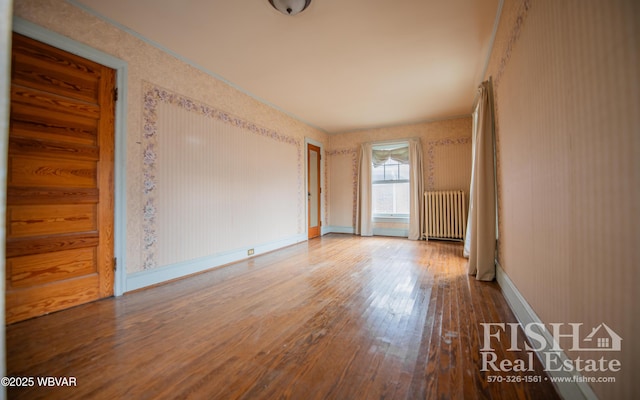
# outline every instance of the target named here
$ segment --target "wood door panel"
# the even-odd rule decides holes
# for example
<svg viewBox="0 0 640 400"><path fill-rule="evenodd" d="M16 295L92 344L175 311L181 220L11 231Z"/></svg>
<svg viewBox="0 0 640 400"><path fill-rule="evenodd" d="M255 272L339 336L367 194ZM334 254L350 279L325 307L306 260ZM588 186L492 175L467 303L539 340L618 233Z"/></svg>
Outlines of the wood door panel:
<svg viewBox="0 0 640 400"><path fill-rule="evenodd" d="M88 231L95 231L97 228L97 219L96 206L91 204L84 204L80 205L41 205L11 206L7 207L7 239L23 237L52 235Z"/></svg>
<svg viewBox="0 0 640 400"><path fill-rule="evenodd" d="M26 319L34 316L56 311L95 300L99 298L99 278L98 274L95 274L67 280L62 283L51 283L30 288L16 289L7 292L6 299L7 312L6 317L8 323Z"/></svg>
<svg viewBox="0 0 640 400"><path fill-rule="evenodd" d="M56 113L67 114L73 114L85 117L92 117L96 119L100 119L100 109L97 105L84 102L33 89L17 86L12 86L11 93L11 102L20 103L36 106L44 110L52 111Z"/></svg>
<svg viewBox="0 0 640 400"><path fill-rule="evenodd" d="M70 143L60 143L56 141L49 141L45 139L40 140L36 140L29 138L24 138L12 137L9 142L9 152L25 156L34 156L52 158L71 158L75 160L84 160L97 161L99 158L99 149L94 145L86 145Z"/></svg>
<svg viewBox="0 0 640 400"><path fill-rule="evenodd" d="M11 187L7 189L7 205L22 204L20 205L33 204L45 204L54 203L59 204L63 203L74 204L94 204L98 203L99 197L99 192L97 188L67 188L45 187L40 188L32 187Z"/></svg>
<svg viewBox="0 0 640 400"><path fill-rule="evenodd" d="M113 196L115 71L90 61L13 33L11 104L8 161L6 227L6 321L10 323L112 295L114 282L113 233L114 200Z"/></svg>
<svg viewBox="0 0 640 400"><path fill-rule="evenodd" d="M96 253L95 248L83 248L81 249L69 250L52 253L32 255L12 258L7 261L8 283L11 288L20 288L43 284L90 274L96 273Z"/></svg>
<svg viewBox="0 0 640 400"><path fill-rule="evenodd" d="M96 102L99 91L97 82L72 76L61 71L52 71L49 73L42 71L33 65L39 61L22 56L18 56L13 64L14 71L18 71L13 76L15 84L19 86L28 86L33 88L58 94L68 97L88 102ZM52 83L56 85L52 90L51 85Z"/></svg>
<svg viewBox="0 0 640 400"><path fill-rule="evenodd" d="M86 161L76 161L65 159L54 160L34 157L12 156L9 160L8 170L9 169L8 179L10 186L24 186L47 187L53 186L68 187L95 187L97 179L97 166L96 162Z"/></svg>
<svg viewBox="0 0 640 400"><path fill-rule="evenodd" d="M7 240L5 253L7 258L16 257L33 254L36 254L88 247L97 247L99 244L99 233L94 231L52 236L51 237L19 238L11 239Z"/></svg>
<svg viewBox="0 0 640 400"><path fill-rule="evenodd" d="M93 145L97 145L97 132L98 128L96 119L73 115L61 114L57 112L45 110L29 105L14 103L11 109L11 137L17 137L28 138Z"/></svg>
<svg viewBox="0 0 640 400"><path fill-rule="evenodd" d="M60 93L66 96L78 98L90 102L97 103L100 86L101 70L100 66L81 57L54 49L47 45L23 36L14 36L12 47L13 54L12 61L12 79L17 85L21 85L40 88L44 90Z"/></svg>

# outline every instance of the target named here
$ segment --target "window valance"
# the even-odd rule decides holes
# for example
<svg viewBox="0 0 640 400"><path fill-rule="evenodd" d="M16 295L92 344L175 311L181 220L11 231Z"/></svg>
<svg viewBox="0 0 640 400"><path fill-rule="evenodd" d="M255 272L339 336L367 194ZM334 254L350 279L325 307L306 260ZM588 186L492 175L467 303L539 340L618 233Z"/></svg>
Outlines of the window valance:
<svg viewBox="0 0 640 400"><path fill-rule="evenodd" d="M376 167L383 165L386 161L390 159L397 162L401 164L409 164L409 146L392 149L372 149L372 164Z"/></svg>

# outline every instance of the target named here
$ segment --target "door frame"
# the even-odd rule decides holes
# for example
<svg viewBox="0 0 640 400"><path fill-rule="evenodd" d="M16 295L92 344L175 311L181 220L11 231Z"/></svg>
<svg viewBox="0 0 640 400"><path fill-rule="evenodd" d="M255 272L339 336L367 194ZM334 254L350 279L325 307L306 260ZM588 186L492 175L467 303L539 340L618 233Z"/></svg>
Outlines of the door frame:
<svg viewBox="0 0 640 400"><path fill-rule="evenodd" d="M19 17L13 16L13 31L36 40L111 68L116 71L116 86L118 90L118 99L115 104L115 126L114 193L114 256L117 260L117 268L114 274L114 296L120 296L126 292L126 177L126 139L127 77L128 71L127 62L71 39L27 21Z"/></svg>
<svg viewBox="0 0 640 400"><path fill-rule="evenodd" d="M308 152L308 144L311 144L320 148L320 153L321 157L320 164L320 186L321 192L319 197L320 219L321 224L320 227L320 236L325 234L325 221L323 220L324 212L326 205L323 199L326 192L324 179L325 173L325 156L322 156L324 152L324 148L322 143L313 139L305 137L304 146L304 163L305 189L304 193L305 215L305 234L308 241L309 221L309 207L307 195L309 192L309 186L308 171L309 167Z"/></svg>

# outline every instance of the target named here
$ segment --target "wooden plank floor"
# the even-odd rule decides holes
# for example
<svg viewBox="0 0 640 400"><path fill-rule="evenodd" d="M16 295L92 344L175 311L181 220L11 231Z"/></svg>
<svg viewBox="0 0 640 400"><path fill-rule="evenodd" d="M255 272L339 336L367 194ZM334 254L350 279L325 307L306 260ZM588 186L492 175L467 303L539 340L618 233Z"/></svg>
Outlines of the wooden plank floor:
<svg viewBox="0 0 640 400"><path fill-rule="evenodd" d="M496 284L478 282L467 274L461 244L411 241L404 239L333 234L199 275L116 298L107 299L7 326L7 376L75 376L78 386L65 388L8 388L9 398L146 399L166 398L221 399L434 399L554 399L558 397L550 383L487 383L487 373L480 371L481 322L516 322ZM504 348L498 350L500 359L525 358L521 353L505 351L509 343L503 342ZM545 376L538 362L534 374Z"/></svg>

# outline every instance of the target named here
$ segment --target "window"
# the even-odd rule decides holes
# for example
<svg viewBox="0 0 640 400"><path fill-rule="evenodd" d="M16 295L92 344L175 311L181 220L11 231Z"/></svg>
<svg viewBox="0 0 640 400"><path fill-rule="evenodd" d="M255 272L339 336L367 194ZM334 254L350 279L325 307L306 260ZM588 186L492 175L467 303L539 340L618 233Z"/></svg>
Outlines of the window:
<svg viewBox="0 0 640 400"><path fill-rule="evenodd" d="M410 194L408 154L408 148L406 144L383 147L376 146L373 148L372 179L372 211L374 217L391 217L408 218L409 214Z"/></svg>

